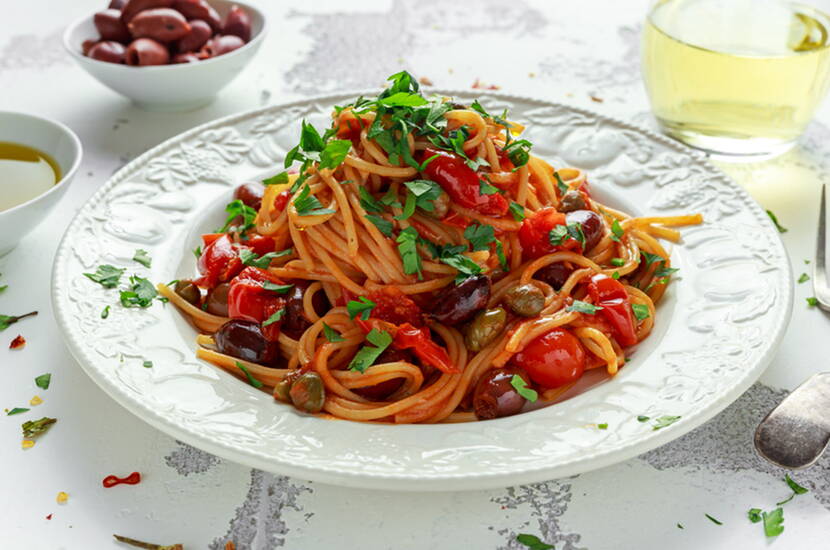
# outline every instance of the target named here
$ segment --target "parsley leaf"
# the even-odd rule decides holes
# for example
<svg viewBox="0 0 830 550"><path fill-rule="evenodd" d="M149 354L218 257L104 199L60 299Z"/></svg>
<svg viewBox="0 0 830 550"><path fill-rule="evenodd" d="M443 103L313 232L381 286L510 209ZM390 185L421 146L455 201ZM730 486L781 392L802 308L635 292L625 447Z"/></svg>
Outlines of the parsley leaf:
<svg viewBox="0 0 830 550"><path fill-rule="evenodd" d="M373 224L374 224L381 233L390 238L393 234L393 223L385 219L375 215L371 214L367 214L365 217Z"/></svg>
<svg viewBox="0 0 830 550"><path fill-rule="evenodd" d="M553 550L554 546L546 543L541 540L537 536L529 534L518 534L516 537L516 541L532 550Z"/></svg>
<svg viewBox="0 0 830 550"><path fill-rule="evenodd" d="M612 223L611 228L612 234L611 239L616 242L621 242L621 238L624 236L624 231L621 226L618 220L616 218Z"/></svg>
<svg viewBox="0 0 830 550"><path fill-rule="evenodd" d="M580 313L594 315L596 311L604 309L602 306L597 306L593 304L579 300L574 300L572 304L566 307L566 311L575 311Z"/></svg>
<svg viewBox="0 0 830 550"><path fill-rule="evenodd" d="M335 330L328 325L323 321L323 329L325 337L328 341L333 343L337 342L341 342L345 340L340 333Z"/></svg>
<svg viewBox="0 0 830 550"><path fill-rule="evenodd" d="M465 228L463 235L469 241L473 251L488 250L490 243L495 242L495 231L493 227L488 225L481 225L474 223Z"/></svg>
<svg viewBox="0 0 830 550"><path fill-rule="evenodd" d="M350 318L353 319L359 315L361 320L368 320L372 310L376 305L376 303L369 299L363 296L359 296L358 301L350 300L347 304L347 311Z"/></svg>
<svg viewBox="0 0 830 550"><path fill-rule="evenodd" d="M798 279L797 282L800 284L805 282L809 280L810 278L806 273L802 273Z"/></svg>
<svg viewBox="0 0 830 550"><path fill-rule="evenodd" d="M383 205L369 193L365 187L361 186L358 190L359 194L359 199L360 205L366 212L379 213L383 212Z"/></svg>
<svg viewBox="0 0 830 550"><path fill-rule="evenodd" d="M711 521L717 525L723 525L723 523L707 513L703 514Z"/></svg>
<svg viewBox="0 0 830 550"><path fill-rule="evenodd" d="M818 301L817 298L813 297L809 297L805 299L809 307L814 307L818 305Z"/></svg>
<svg viewBox="0 0 830 550"><path fill-rule="evenodd" d="M95 273L84 273L83 275L106 288L115 288L118 284L122 275L126 269L122 268L117 268L111 265L105 264L98 266Z"/></svg>
<svg viewBox="0 0 830 550"><path fill-rule="evenodd" d="M608 426L608 424L606 423L599 423L598 425L597 423L597 428L601 430L607 430Z"/></svg>
<svg viewBox="0 0 830 550"><path fill-rule="evenodd" d="M768 537L774 537L780 535L784 530L783 521L784 523L783 508L779 507L770 512L763 512L762 516L765 534Z"/></svg>
<svg viewBox="0 0 830 550"><path fill-rule="evenodd" d="M255 378L249 371L247 367L237 361L235 364L245 375L250 385L258 389L262 388L264 384L260 381Z"/></svg>
<svg viewBox="0 0 830 550"><path fill-rule="evenodd" d="M286 312L285 308L281 308L273 314L267 319L262 323L262 327L265 327L280 321L284 316Z"/></svg>
<svg viewBox="0 0 830 550"><path fill-rule="evenodd" d="M649 266L655 262L664 262L666 259L658 255L649 253L647 252L641 251L641 254L646 261L646 265Z"/></svg>
<svg viewBox="0 0 830 550"><path fill-rule="evenodd" d="M457 284L470 277L480 274L483 269L478 264L468 257L459 253L449 255L443 255L440 259L442 262L455 268L459 273L454 282Z"/></svg>
<svg viewBox="0 0 830 550"><path fill-rule="evenodd" d="M650 417L644 415L640 415L637 417L637 421L643 423L648 421L649 419L650 421Z"/></svg>
<svg viewBox="0 0 830 550"><path fill-rule="evenodd" d="M792 489L795 494L799 495L807 493L808 489L800 485L796 482L787 474L785 476L785 481L790 488Z"/></svg>
<svg viewBox="0 0 830 550"><path fill-rule="evenodd" d="M152 304L152 300L158 295L156 289L150 281L144 278L133 275L130 278L131 285L129 289L120 292L120 303L125 307L130 308L134 307L147 308Z"/></svg>
<svg viewBox="0 0 830 550"><path fill-rule="evenodd" d="M353 371L364 373L368 367L372 365L386 348L392 343L392 336L386 332L373 329L366 335L366 340L374 346L365 345L360 349L349 364L349 369Z"/></svg>
<svg viewBox="0 0 830 550"><path fill-rule="evenodd" d="M301 126L301 134L299 147L308 153L309 152L320 152L324 150L325 144L319 133L314 126L303 120Z"/></svg>
<svg viewBox="0 0 830 550"><path fill-rule="evenodd" d="M272 185L285 184L289 183L289 177L287 172L283 171L269 178L262 180L262 184L266 186Z"/></svg>
<svg viewBox="0 0 830 550"><path fill-rule="evenodd" d="M500 192L499 188L493 185L483 179L479 181L479 191L481 195L492 195Z"/></svg>
<svg viewBox="0 0 830 550"><path fill-rule="evenodd" d="M524 379L519 375L513 375L510 382L512 387L516 390L519 395L529 402L536 402L538 398L538 393L533 389L528 387Z"/></svg>
<svg viewBox="0 0 830 550"><path fill-rule="evenodd" d="M503 150L516 168L523 166L529 161L532 144L528 140L522 139L520 140L513 141L503 147Z"/></svg>
<svg viewBox="0 0 830 550"><path fill-rule="evenodd" d="M0 294L2 294L8 287L8 285L0 285Z"/></svg>
<svg viewBox="0 0 830 550"><path fill-rule="evenodd" d="M554 171L553 175L556 180L557 184L557 188L561 197L570 190L567 184L565 184L558 172Z"/></svg>
<svg viewBox="0 0 830 550"><path fill-rule="evenodd" d="M782 226L779 222L775 214L770 210L766 210L766 212L776 228L780 233L784 233L788 231L788 229Z"/></svg>
<svg viewBox="0 0 830 550"><path fill-rule="evenodd" d="M201 257L202 253L202 249L201 246L197 246L192 252L197 259Z"/></svg>
<svg viewBox="0 0 830 550"><path fill-rule="evenodd" d="M400 232L396 240L403 265L404 273L409 274L418 274L419 279L422 279L421 268L422 262L416 246L419 235L417 231L414 227L409 227Z"/></svg>
<svg viewBox="0 0 830 550"><path fill-rule="evenodd" d="M625 260L622 258L612 258L610 261L611 265L618 267L625 265Z"/></svg>
<svg viewBox="0 0 830 550"><path fill-rule="evenodd" d="M107 319L109 315L110 311L110 307L108 304L102 311L100 315L101 319Z"/></svg>
<svg viewBox="0 0 830 550"><path fill-rule="evenodd" d="M523 221L525 218L525 208L519 204L511 201L509 206L509 210L515 221Z"/></svg>
<svg viewBox="0 0 830 550"><path fill-rule="evenodd" d="M51 379L51 373L45 373L34 378L36 386L37 386L45 390L49 388Z"/></svg>
<svg viewBox="0 0 830 550"><path fill-rule="evenodd" d="M410 203L410 197L414 197L414 205L427 212L433 212L435 208L433 201L439 198L443 191L439 184L431 180L423 179L409 181L404 183L409 192L406 202L407 207Z"/></svg>
<svg viewBox="0 0 830 550"><path fill-rule="evenodd" d="M9 416L26 412L30 410L29 408L22 408L16 407L6 412L7 416Z"/></svg>
<svg viewBox="0 0 830 550"><path fill-rule="evenodd" d="M288 249L277 252L270 252L260 256L251 250L246 248L241 248L239 251L239 257L243 264L243 265L256 267L262 269L266 269L270 266L272 259L292 253L293 249Z"/></svg>
<svg viewBox="0 0 830 550"><path fill-rule="evenodd" d="M276 284L270 281L264 281L262 285L265 290L271 291L280 294L286 294L296 285L292 284L286 284L282 285Z"/></svg>
<svg viewBox="0 0 830 550"><path fill-rule="evenodd" d="M423 97L417 94L405 92L398 92L390 96L383 98L377 101L382 105L389 107L397 106L398 107L413 107L425 105L428 103Z"/></svg>
<svg viewBox="0 0 830 550"><path fill-rule="evenodd" d="M145 368L152 368L153 366L153 362L149 360L145 360L144 362L143 360L142 366Z"/></svg>
<svg viewBox="0 0 830 550"><path fill-rule="evenodd" d="M653 431L655 431L666 427L678 421L682 417L680 416L665 415L655 419L655 423L653 426Z"/></svg>
<svg viewBox="0 0 830 550"><path fill-rule="evenodd" d="M632 304L632 309L637 320L643 320L651 316L650 314L648 306L644 304Z"/></svg>
<svg viewBox="0 0 830 550"><path fill-rule="evenodd" d="M301 216L310 216L331 214L335 213L335 210L328 208L324 208L316 196L310 195L310 187L306 184L295 197L293 203L298 215Z"/></svg>
<svg viewBox="0 0 830 550"><path fill-rule="evenodd" d="M147 251L141 249L137 249L132 259L137 262L150 269L152 260Z"/></svg>
<svg viewBox="0 0 830 550"><path fill-rule="evenodd" d="M509 267L502 242L496 239L496 252L501 268L506 272L510 270Z"/></svg>
<svg viewBox="0 0 830 550"><path fill-rule="evenodd" d="M46 432L57 420L54 418L44 417L38 420L23 422L22 427L23 437L28 438L38 436Z"/></svg>
<svg viewBox="0 0 830 550"><path fill-rule="evenodd" d="M254 221L257 215L257 211L243 203L240 199L236 199L226 206L227 217L224 225L216 233L223 233L227 232L238 217L242 217L242 225L237 228L238 232L243 233L254 226Z"/></svg>
<svg viewBox="0 0 830 550"><path fill-rule="evenodd" d="M753 523L759 523L762 519L762 510L757 508L753 508L748 511L747 515L749 520Z"/></svg>
<svg viewBox="0 0 830 550"><path fill-rule="evenodd" d="M335 169L344 161L353 144L348 140L332 140L327 143L320 156L320 161L318 169Z"/></svg>
<svg viewBox="0 0 830 550"><path fill-rule="evenodd" d="M37 311L18 316L12 316L4 315L0 314L0 331L7 329L11 325L27 317L33 316L37 315Z"/></svg>
<svg viewBox="0 0 830 550"><path fill-rule="evenodd" d="M549 231L548 238L551 245L556 246L562 245L567 239L572 239L579 243L584 250L586 243L586 239L580 223L576 222L565 225L557 225Z"/></svg>

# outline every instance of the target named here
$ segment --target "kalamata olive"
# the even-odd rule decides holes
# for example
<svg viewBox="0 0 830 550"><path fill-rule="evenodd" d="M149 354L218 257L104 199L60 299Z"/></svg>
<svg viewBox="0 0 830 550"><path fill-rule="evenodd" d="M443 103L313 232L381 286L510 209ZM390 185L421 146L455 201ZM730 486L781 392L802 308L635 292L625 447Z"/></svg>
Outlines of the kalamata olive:
<svg viewBox="0 0 830 550"><path fill-rule="evenodd" d="M198 287L189 280L180 280L176 282L174 289L175 293L189 303L198 307L200 305L201 297L201 293Z"/></svg>
<svg viewBox="0 0 830 550"><path fill-rule="evenodd" d="M191 20L197 19L205 21L210 25L214 32L218 32L222 26L221 20L217 11L213 8L204 0L173 0L172 5L173 9L179 11L186 19Z"/></svg>
<svg viewBox="0 0 830 550"><path fill-rule="evenodd" d="M533 277L538 280L550 285L554 290L558 291L565 283L573 270L569 269L563 262L557 262L548 265L537 270Z"/></svg>
<svg viewBox="0 0 830 550"><path fill-rule="evenodd" d="M111 0L108 6L109 9L115 9L121 11L125 4L126 4L127 0Z"/></svg>
<svg viewBox="0 0 830 550"><path fill-rule="evenodd" d="M205 58L216 57L230 52L245 45L242 39L234 35L216 35L205 44L200 51L200 57Z"/></svg>
<svg viewBox="0 0 830 550"><path fill-rule="evenodd" d="M93 47L99 42L96 40L84 40L82 43L82 53L84 56L88 56L88 54L92 47Z"/></svg>
<svg viewBox="0 0 830 550"><path fill-rule="evenodd" d="M211 314L224 317L228 317L228 293L231 286L227 283L221 283L209 292L206 297L206 311Z"/></svg>
<svg viewBox="0 0 830 550"><path fill-rule="evenodd" d="M230 356L268 366L274 364L279 356L279 347L277 343L266 340L258 323L236 319L232 319L224 324L214 335L214 339L219 352Z"/></svg>
<svg viewBox="0 0 830 550"><path fill-rule="evenodd" d="M226 16L222 31L226 35L233 35L237 36L247 43L251 37L251 19L249 14L242 8L237 5L233 5Z"/></svg>
<svg viewBox="0 0 830 550"><path fill-rule="evenodd" d="M518 376L523 379L529 388L531 381L529 377L521 368L504 368L489 371L480 378L476 386L473 396L473 408L478 419L487 420L516 414L521 411L526 401L517 391L512 382L514 376Z"/></svg>
<svg viewBox="0 0 830 550"><path fill-rule="evenodd" d="M170 58L167 48L155 40L148 38L139 38L131 43L127 49L125 58L127 65L138 66L163 65L168 63Z"/></svg>
<svg viewBox="0 0 830 550"><path fill-rule="evenodd" d="M432 201L433 207L433 211L428 211L424 210L424 214L435 219L443 219L447 214L449 210L450 199L448 194L442 191L438 197Z"/></svg>
<svg viewBox="0 0 830 550"><path fill-rule="evenodd" d="M468 321L475 315L477 311L485 307L490 296L491 290L491 281L487 275L477 275L469 277L457 285L448 286L439 293L435 300L435 305L430 315L438 321L447 325L456 325Z"/></svg>
<svg viewBox="0 0 830 550"><path fill-rule="evenodd" d="M190 52L184 53L179 53L173 56L171 60L171 64L176 64L189 63L201 61L197 54Z"/></svg>
<svg viewBox="0 0 830 550"><path fill-rule="evenodd" d="M289 393L293 405L300 410L310 413L317 413L321 411L325 402L325 389L321 376L315 372L306 372L298 377L292 384Z"/></svg>
<svg viewBox="0 0 830 550"><path fill-rule="evenodd" d="M312 324L305 318L303 304L304 288L295 285L288 293L285 307L285 313L281 330L287 335L295 339L299 338L305 330L307 330Z"/></svg>
<svg viewBox="0 0 830 550"><path fill-rule="evenodd" d="M95 14L93 18L93 22L101 37L101 40L112 40L125 43L130 41L131 37L127 27L121 19L121 12L116 9L105 9Z"/></svg>
<svg viewBox="0 0 830 550"><path fill-rule="evenodd" d="M178 40L176 47L178 52L194 52L200 49L208 40L212 36L213 32L208 23L202 20L189 20L190 30L188 33Z"/></svg>
<svg viewBox="0 0 830 550"><path fill-rule="evenodd" d="M190 25L182 14L170 8L157 8L141 11L127 24L130 34L135 38L151 38L162 43L167 43L178 40L188 34L190 30Z"/></svg>
<svg viewBox="0 0 830 550"><path fill-rule="evenodd" d="M574 190L570 190L564 194L557 208L558 211L565 213L571 212L577 210L586 209L586 204L581 192Z"/></svg>
<svg viewBox="0 0 830 550"><path fill-rule="evenodd" d="M464 335L466 347L472 351L479 351L492 342L505 328L507 316L506 311L502 308L498 307L479 312L465 328Z"/></svg>
<svg viewBox="0 0 830 550"><path fill-rule="evenodd" d="M586 240L585 251L590 251L599 242L603 235L604 227L600 215L590 210L576 210L566 214L566 223L569 224L579 223Z"/></svg>
<svg viewBox="0 0 830 550"><path fill-rule="evenodd" d="M525 317L535 317L540 313L544 306L545 297L543 292L539 288L532 284L516 285L509 289L504 297L504 301L515 314Z"/></svg>
<svg viewBox="0 0 830 550"><path fill-rule="evenodd" d="M265 186L258 182L248 182L237 187L234 192L233 198L238 199L248 206L256 210L259 210L264 192Z"/></svg>
<svg viewBox="0 0 830 550"><path fill-rule="evenodd" d="M91 58L101 61L120 64L125 62L126 49L121 43L113 41L102 41L92 46L87 55Z"/></svg>
<svg viewBox="0 0 830 550"><path fill-rule="evenodd" d="M395 378L373 385L353 389L352 391L363 397L373 400L383 400L399 389L403 383L403 378ZM408 351L389 347L380 354L373 364L380 364L398 362L404 362L413 363L414 359Z"/></svg>
<svg viewBox="0 0 830 550"><path fill-rule="evenodd" d="M172 6L174 0L127 0L121 8L121 17L123 22L127 23L140 12L146 10L156 8L168 8Z"/></svg>

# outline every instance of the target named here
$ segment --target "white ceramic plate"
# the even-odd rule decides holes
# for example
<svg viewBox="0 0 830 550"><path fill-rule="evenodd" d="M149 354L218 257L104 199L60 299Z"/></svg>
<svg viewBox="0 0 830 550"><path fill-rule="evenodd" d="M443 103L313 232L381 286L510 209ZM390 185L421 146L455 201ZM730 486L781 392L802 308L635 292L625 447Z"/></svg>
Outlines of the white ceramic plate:
<svg viewBox="0 0 830 550"><path fill-rule="evenodd" d="M594 191L605 201L641 215L703 212L705 225L683 229L684 243L673 247L672 264L681 271L658 309L656 329L617 376L563 402L532 412L487 422L445 425L377 425L325 420L301 415L230 375L194 358L194 331L173 306L158 303L145 311L120 307L116 291L105 289L82 276L104 262L124 267L158 282L193 274L193 250L201 232L216 226L235 183L275 173L286 151L296 143L302 117L322 128L333 105L350 101L357 93L325 97L260 109L208 123L168 141L137 158L108 181L79 212L60 245L53 273L53 298L57 319L72 353L90 377L128 410L173 437L225 458L268 471L346 486L420 491L478 489L538 481L575 474L622 461L670 441L708 420L737 398L764 371L782 337L792 306L792 278L783 245L765 213L741 188L684 146L633 125L565 105L487 92L479 97L491 112L509 108L513 119L526 124L536 155L588 170ZM636 416L681 415L679 422L657 431ZM130 261L136 248L148 249L153 259L152 270ZM467 101L474 97L468 92L445 92ZM112 304L110 316L102 320L101 311ZM144 359L153 360L153 368L142 368ZM608 423L608 430L597 430L596 423Z"/></svg>

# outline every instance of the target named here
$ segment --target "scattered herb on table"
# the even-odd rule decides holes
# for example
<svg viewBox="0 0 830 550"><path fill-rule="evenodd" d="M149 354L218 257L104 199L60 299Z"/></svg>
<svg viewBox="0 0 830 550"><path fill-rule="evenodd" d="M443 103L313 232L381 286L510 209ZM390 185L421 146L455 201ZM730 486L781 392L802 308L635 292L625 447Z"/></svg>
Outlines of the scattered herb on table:
<svg viewBox="0 0 830 550"><path fill-rule="evenodd" d="M531 534L518 534L516 537L516 541L525 546L531 550L553 550L554 546L544 542L536 536Z"/></svg>
<svg viewBox="0 0 830 550"><path fill-rule="evenodd" d="M779 507L770 512L763 512L762 515L765 534L768 537L774 537L780 535L784 530L783 521L784 523L783 508Z"/></svg>
<svg viewBox="0 0 830 550"><path fill-rule="evenodd" d="M707 513L703 514L711 521L717 525L723 525L723 523L717 519Z"/></svg>
<svg viewBox="0 0 830 550"><path fill-rule="evenodd" d="M758 508L753 508L748 511L747 515L749 520L753 523L757 523L762 521L762 510Z"/></svg>
<svg viewBox="0 0 830 550"><path fill-rule="evenodd" d="M649 416L641 415L640 414L637 418L637 421L642 423L646 422L651 419L650 418Z"/></svg>
<svg viewBox="0 0 830 550"><path fill-rule="evenodd" d="M22 425L23 438L30 438L38 436L46 432L57 420L56 418L44 417L38 420L24 422Z"/></svg>
<svg viewBox="0 0 830 550"><path fill-rule="evenodd" d="M26 412L30 410L29 408L24 408L16 407L14 408L6 411L7 416L9 416L19 414Z"/></svg>
<svg viewBox="0 0 830 550"><path fill-rule="evenodd" d="M37 311L32 312L18 316L12 316L4 315L0 314L0 331L4 330L13 324L16 323L25 318L38 315Z"/></svg>
<svg viewBox="0 0 830 550"><path fill-rule="evenodd" d="M35 382L37 386L43 389L48 389L51 381L51 373L46 373L41 375L40 375L35 378Z"/></svg>
<svg viewBox="0 0 830 550"><path fill-rule="evenodd" d="M131 546L148 550L184 550L183 544L163 545L150 543L115 534L112 536L118 541Z"/></svg>
<svg viewBox="0 0 830 550"><path fill-rule="evenodd" d="M118 284L126 268L117 268L108 264L103 264L98 266L94 273L83 273L84 276L106 288L115 288Z"/></svg>
<svg viewBox="0 0 830 550"><path fill-rule="evenodd" d="M787 474L785 476L785 481L790 488L792 489L795 494L800 495L809 492L808 489L800 485L796 482Z"/></svg>
<svg viewBox="0 0 830 550"><path fill-rule="evenodd" d="M109 317L111 306L107 305L102 311L100 315L101 319L106 319Z"/></svg>

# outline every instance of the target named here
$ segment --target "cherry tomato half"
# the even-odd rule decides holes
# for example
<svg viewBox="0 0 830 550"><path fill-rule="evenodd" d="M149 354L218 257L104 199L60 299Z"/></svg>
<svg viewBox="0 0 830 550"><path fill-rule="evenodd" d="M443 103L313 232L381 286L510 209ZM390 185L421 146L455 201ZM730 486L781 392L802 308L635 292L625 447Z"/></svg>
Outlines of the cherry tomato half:
<svg viewBox="0 0 830 550"><path fill-rule="evenodd" d="M534 339L522 350L512 357L512 364L525 370L534 382L545 388L557 388L573 382L581 377L585 368L585 352L579 340L567 329L555 328L554 329Z"/></svg>
<svg viewBox="0 0 830 550"><path fill-rule="evenodd" d="M581 251L581 244L577 241L570 237L564 238L559 246L550 243L550 232L555 226L566 226L566 216L552 207L545 207L525 218L518 233L524 256L531 258L537 258L561 250L572 250Z"/></svg>
<svg viewBox="0 0 830 550"><path fill-rule="evenodd" d="M241 319L258 323L263 323L272 315L285 307L286 299L272 290L265 289L263 285L266 281L279 285L284 284L281 280L262 269L254 267L247 267L230 282L230 288L228 294L228 315L233 319ZM279 330L282 320L265 326L262 331L266 339L274 342L279 336Z"/></svg>

